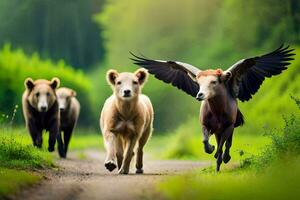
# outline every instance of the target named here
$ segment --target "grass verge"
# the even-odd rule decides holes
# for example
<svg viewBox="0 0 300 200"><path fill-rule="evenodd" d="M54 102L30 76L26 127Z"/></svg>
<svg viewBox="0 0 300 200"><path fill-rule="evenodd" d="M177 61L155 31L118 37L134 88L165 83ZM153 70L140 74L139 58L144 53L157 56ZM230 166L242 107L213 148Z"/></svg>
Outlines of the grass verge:
<svg viewBox="0 0 300 200"><path fill-rule="evenodd" d="M232 200L245 199L276 199L299 199L300 193L299 187L300 173L300 115L295 114L285 118L285 125L283 129L279 130L271 130L265 135L270 138L270 142L258 155L249 157L242 162L240 166L232 168L223 168L220 173L215 173L212 167L181 176L173 177L168 179L157 186L158 191L167 199L203 199L207 200L220 199L228 199ZM300 103L299 99L294 100L300 109Z"/></svg>
<svg viewBox="0 0 300 200"><path fill-rule="evenodd" d="M41 176L40 176L36 174L32 174L31 172L23 171L24 170L9 169L0 167L0 198L6 196L10 194L14 194L15 192L19 190L23 187L32 185L37 183L41 180Z"/></svg>
<svg viewBox="0 0 300 200"><path fill-rule="evenodd" d="M266 173L259 173L253 170L225 170L220 173L210 172L203 172L203 171L170 178L156 186L158 190L166 199L178 199L176 200L195 199L211 200L222 199L238 200L243 199L255 199L259 200L272 199L276 200L287 199L293 200L294 199L298 199L300 195L299 185L300 173L300 157L286 160L289 162L281 162L275 163L264 171Z"/></svg>
<svg viewBox="0 0 300 200"><path fill-rule="evenodd" d="M31 169L53 167L53 156L44 149L40 150L32 146L31 140L28 134L25 130L21 129L2 128L0 131L0 167L14 168L19 169Z"/></svg>
<svg viewBox="0 0 300 200"><path fill-rule="evenodd" d="M54 166L53 161L53 156L44 149L40 150L32 146L30 137L27 132L23 129L16 129L1 127L0 130L0 198L5 197L8 195L15 193L25 186L28 186L38 182L42 178L36 173L31 172L37 169L42 169L49 168Z"/></svg>

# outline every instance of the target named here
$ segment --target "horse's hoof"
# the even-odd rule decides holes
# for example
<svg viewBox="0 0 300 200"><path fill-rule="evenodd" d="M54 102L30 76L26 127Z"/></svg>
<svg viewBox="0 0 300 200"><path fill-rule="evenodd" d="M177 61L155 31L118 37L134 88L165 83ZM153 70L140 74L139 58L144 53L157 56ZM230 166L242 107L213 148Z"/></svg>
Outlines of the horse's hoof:
<svg viewBox="0 0 300 200"><path fill-rule="evenodd" d="M109 161L105 163L105 165L106 169L110 171L110 172L114 170L117 166L116 165L113 161Z"/></svg>
<svg viewBox="0 0 300 200"><path fill-rule="evenodd" d="M223 154L223 158L222 159L225 164L227 163L231 160L231 156L228 154Z"/></svg>
<svg viewBox="0 0 300 200"><path fill-rule="evenodd" d="M218 153L217 151L214 155L214 158L217 159L218 157Z"/></svg>
<svg viewBox="0 0 300 200"><path fill-rule="evenodd" d="M136 169L136 174L143 174L143 169Z"/></svg>
<svg viewBox="0 0 300 200"><path fill-rule="evenodd" d="M215 151L215 146L213 145L207 144L209 145L204 145L205 152L209 154L213 153L214 149Z"/></svg>

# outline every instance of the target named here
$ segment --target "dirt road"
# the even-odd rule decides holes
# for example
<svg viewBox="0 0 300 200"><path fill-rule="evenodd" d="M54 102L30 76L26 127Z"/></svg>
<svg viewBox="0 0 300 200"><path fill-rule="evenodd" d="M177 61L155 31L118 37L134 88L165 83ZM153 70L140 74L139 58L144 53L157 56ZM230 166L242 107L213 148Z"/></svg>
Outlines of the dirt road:
<svg viewBox="0 0 300 200"><path fill-rule="evenodd" d="M207 166L210 163L189 161L167 160L151 160L146 156L144 164L144 175L138 175L134 174L135 170L132 168L129 175L118 175L116 170L110 174L104 167L104 154L105 153L93 150L86 150L82 152L72 152L67 160L58 160L57 164L60 168L56 171L52 170L46 173L46 179L41 184L20 193L15 199L46 200L74 200L72 199L86 200L95 199L116 200L120 199L125 200L132 200L146 198L150 195L153 196L155 184L160 181L163 181L166 177L182 173L201 167ZM131 167L134 167L133 162Z"/></svg>

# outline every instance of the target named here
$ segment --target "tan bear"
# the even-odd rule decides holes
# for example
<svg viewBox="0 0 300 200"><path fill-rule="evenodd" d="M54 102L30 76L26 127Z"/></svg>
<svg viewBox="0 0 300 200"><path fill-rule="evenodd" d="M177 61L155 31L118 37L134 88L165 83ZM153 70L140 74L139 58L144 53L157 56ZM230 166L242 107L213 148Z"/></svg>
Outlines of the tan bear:
<svg viewBox="0 0 300 200"><path fill-rule="evenodd" d="M41 79L34 81L30 78L26 78L25 83L24 82L26 90L23 94L22 101L23 112L27 128L31 135L34 147L42 148L42 131L44 130L49 131L48 151L53 152L55 144L57 135L59 131L59 122L60 118L57 99L55 91L58 86L60 82L58 78L54 78L50 81ZM65 152L60 152L58 153L62 154Z"/></svg>
<svg viewBox="0 0 300 200"><path fill-rule="evenodd" d="M112 86L113 94L106 101L102 110L100 120L100 125L104 139L105 146L107 153L105 161L105 166L109 171L113 171L116 167L116 159L119 170L118 174L128 174L131 160L134 154L133 152L136 145L136 173L143 173L143 148L152 132L153 116L153 110L151 102L149 98L141 93L142 86L143 86L147 79L148 75L147 71L143 69L140 69L133 73L124 72L119 74L116 70L109 70L107 73L107 82Z"/></svg>
<svg viewBox="0 0 300 200"><path fill-rule="evenodd" d="M56 90L58 91L56 91L60 113L60 130L59 134L58 139L62 138L61 136L61 132L64 132L63 136L64 140L62 141L57 140L59 141L58 142L63 144L62 146L63 148L64 149L60 150L65 152L65 157L67 154L68 147L72 134L72 133L77 123L80 111L80 105L77 99L76 98L76 93L74 90L67 88L63 87Z"/></svg>

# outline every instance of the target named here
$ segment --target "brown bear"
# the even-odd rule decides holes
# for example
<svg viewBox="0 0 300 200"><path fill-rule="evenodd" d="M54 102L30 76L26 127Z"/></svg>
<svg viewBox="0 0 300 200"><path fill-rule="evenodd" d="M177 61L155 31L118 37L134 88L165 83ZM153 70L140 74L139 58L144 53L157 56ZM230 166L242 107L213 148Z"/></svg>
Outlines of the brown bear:
<svg viewBox="0 0 300 200"><path fill-rule="evenodd" d="M119 168L119 174L128 174L131 160L134 154L133 152L136 146L136 173L143 173L143 148L152 132L153 116L153 108L150 99L145 95L141 94L142 88L147 79L148 75L147 71L143 69L140 69L133 73L124 72L119 74L116 70L109 70L107 73L107 80L113 89L113 93L106 101L102 110L100 120L100 125L104 140L105 147L107 151L107 155L105 161L105 166L109 171L113 171L116 167L116 160Z"/></svg>
<svg viewBox="0 0 300 200"><path fill-rule="evenodd" d="M80 110L80 105L77 99L76 98L76 93L74 90L67 88L63 87L56 90L58 91L56 91L60 113L60 130L59 135L57 138L59 143L63 143L63 150L65 153L65 157L67 154L68 147L72 134L72 133L76 125L79 116ZM64 141L59 141L60 137L62 139L61 134L63 131L63 135Z"/></svg>
<svg viewBox="0 0 300 200"><path fill-rule="evenodd" d="M56 140L59 130L60 118L57 99L55 91L59 85L60 81L58 78L54 78L50 81L41 79L34 81L30 78L27 78L24 83L26 89L23 94L22 101L23 112L27 128L31 135L34 147L42 148L42 131L45 130L49 132L48 147L48 151L53 152L54 150ZM64 152L59 152L60 155L63 156Z"/></svg>

